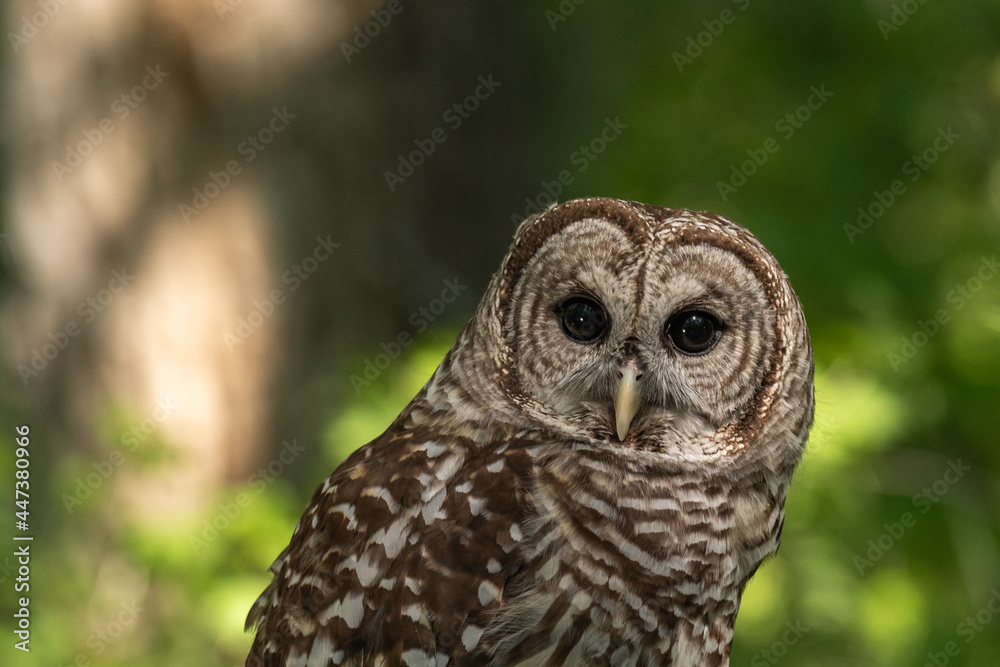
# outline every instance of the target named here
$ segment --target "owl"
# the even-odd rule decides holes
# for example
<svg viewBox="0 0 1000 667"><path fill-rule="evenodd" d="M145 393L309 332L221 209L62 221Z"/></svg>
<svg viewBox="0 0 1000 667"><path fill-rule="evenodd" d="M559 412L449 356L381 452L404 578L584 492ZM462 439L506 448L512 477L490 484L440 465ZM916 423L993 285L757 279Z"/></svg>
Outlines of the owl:
<svg viewBox="0 0 1000 667"><path fill-rule="evenodd" d="M247 629L256 628L248 666L664 665L682 667L727 665L740 597L749 578L779 545L787 488L804 447L813 416L813 365L809 336L800 303L777 261L749 231L717 215L603 198L568 201L524 222L471 320L426 385L381 436L356 451L316 490L288 545L271 567L274 578L248 614Z"/></svg>

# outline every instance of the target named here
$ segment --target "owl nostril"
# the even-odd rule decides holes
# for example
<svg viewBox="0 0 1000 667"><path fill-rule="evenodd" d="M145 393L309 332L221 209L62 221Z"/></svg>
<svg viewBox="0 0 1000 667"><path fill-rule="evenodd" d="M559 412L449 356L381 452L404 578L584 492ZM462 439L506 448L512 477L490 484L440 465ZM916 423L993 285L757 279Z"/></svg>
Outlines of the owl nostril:
<svg viewBox="0 0 1000 667"><path fill-rule="evenodd" d="M640 341L634 336L630 336L623 341L620 355L618 361L617 377L619 380L623 377L626 370L630 368L633 370L635 380L639 381L644 373L638 361Z"/></svg>
<svg viewBox="0 0 1000 667"><path fill-rule="evenodd" d="M635 359L629 359L629 360L622 362L616 372L617 377L619 380L623 378L626 370L630 368L633 370L635 380L638 382L643 377L643 372L639 365Z"/></svg>

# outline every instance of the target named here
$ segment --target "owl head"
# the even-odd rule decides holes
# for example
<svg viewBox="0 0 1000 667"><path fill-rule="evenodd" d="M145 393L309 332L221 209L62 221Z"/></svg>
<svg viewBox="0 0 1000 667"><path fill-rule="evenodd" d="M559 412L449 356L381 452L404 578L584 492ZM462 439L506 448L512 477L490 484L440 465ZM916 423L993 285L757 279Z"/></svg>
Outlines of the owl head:
<svg viewBox="0 0 1000 667"><path fill-rule="evenodd" d="M717 215L603 198L587 198L556 206L522 223L509 252L468 327L430 385L431 395L450 396L453 407L462 395L497 422L507 420L523 428L541 427L578 440L606 442L608 447L656 452L678 462L699 464L740 455L797 460L811 422L813 407L811 346L800 303L776 260L748 230Z"/></svg>

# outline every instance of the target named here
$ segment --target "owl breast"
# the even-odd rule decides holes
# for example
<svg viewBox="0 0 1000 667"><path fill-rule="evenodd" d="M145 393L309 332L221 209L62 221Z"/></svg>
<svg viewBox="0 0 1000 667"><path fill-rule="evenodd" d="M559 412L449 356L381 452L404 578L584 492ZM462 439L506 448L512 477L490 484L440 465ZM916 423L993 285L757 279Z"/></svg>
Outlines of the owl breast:
<svg viewBox="0 0 1000 667"><path fill-rule="evenodd" d="M636 664L725 665L739 599L747 580L763 559L776 549L781 526L781 498L768 490L767 484L674 470L664 471L652 455L644 462L608 448L577 444L567 451L541 447L533 468L532 516L524 522L529 532L519 549L526 566L509 585L511 596L485 635L499 664L545 664L582 664L605 665Z"/></svg>

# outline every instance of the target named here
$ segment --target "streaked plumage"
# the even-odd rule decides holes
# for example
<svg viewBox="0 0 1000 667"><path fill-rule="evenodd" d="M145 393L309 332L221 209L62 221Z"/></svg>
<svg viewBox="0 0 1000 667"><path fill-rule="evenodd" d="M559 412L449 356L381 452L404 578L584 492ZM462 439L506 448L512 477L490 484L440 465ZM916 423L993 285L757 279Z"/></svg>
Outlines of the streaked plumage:
<svg viewBox="0 0 1000 667"><path fill-rule="evenodd" d="M726 665L740 596L749 577L778 546L787 486L804 446L813 413L812 355L802 308L777 262L749 231L715 215L594 197L568 202L525 222L473 318L427 385L382 436L354 453L317 489L287 548L272 566L274 578L247 618L258 630L247 665Z"/></svg>

